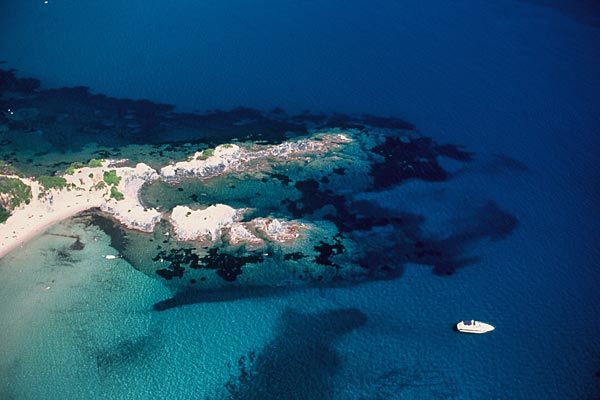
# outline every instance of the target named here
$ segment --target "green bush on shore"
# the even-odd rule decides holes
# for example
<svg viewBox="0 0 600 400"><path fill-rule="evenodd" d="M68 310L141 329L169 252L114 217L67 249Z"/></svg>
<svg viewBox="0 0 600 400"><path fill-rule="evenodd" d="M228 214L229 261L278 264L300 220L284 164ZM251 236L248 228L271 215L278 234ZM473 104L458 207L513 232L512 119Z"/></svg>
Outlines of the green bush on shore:
<svg viewBox="0 0 600 400"><path fill-rule="evenodd" d="M38 183L42 186L44 190L55 189L61 189L66 188L68 184L65 178L56 176L39 176L37 179Z"/></svg>
<svg viewBox="0 0 600 400"><path fill-rule="evenodd" d="M73 175L76 169L82 168L86 166L83 163L79 162L74 162L65 170L65 174L69 175Z"/></svg>
<svg viewBox="0 0 600 400"><path fill-rule="evenodd" d="M102 167L102 161L97 159L91 159L88 163L87 165L80 162L75 162L71 163L69 167L65 170L65 174L69 175L73 175L76 169L85 168L83 167L95 168Z"/></svg>
<svg viewBox="0 0 600 400"><path fill-rule="evenodd" d="M0 177L0 193L8 194L10 199L10 204L4 204L4 207L8 207L13 208L17 207L23 203L29 204L32 196L31 192L31 188L20 180L21 179L13 178Z"/></svg>
<svg viewBox="0 0 600 400"><path fill-rule="evenodd" d="M211 156L214 155L214 149L210 148L204 150L201 155L197 156L196 160L205 160Z"/></svg>
<svg viewBox="0 0 600 400"><path fill-rule="evenodd" d="M124 195L120 192L118 190L115 186L111 186L110 193L110 198L114 198L115 200L119 201L124 199Z"/></svg>
<svg viewBox="0 0 600 400"><path fill-rule="evenodd" d="M117 174L116 170L111 170L109 171L104 171L103 179L106 184L111 185L118 185L121 179Z"/></svg>
<svg viewBox="0 0 600 400"><path fill-rule="evenodd" d="M5 207L0 206L0 223L4 223L9 217L11 214L9 211L4 208Z"/></svg>
<svg viewBox="0 0 600 400"><path fill-rule="evenodd" d="M88 166L90 168L95 168L102 167L102 161L97 159L91 159L88 163L87 167Z"/></svg>

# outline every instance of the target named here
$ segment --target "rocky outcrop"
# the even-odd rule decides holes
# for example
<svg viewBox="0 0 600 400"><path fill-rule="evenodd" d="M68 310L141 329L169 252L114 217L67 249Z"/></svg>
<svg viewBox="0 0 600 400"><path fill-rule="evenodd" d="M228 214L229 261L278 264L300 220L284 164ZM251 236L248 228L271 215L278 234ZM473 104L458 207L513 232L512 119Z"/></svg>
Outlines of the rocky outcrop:
<svg viewBox="0 0 600 400"><path fill-rule="evenodd" d="M137 205L120 203L113 200L112 201L102 204L101 209L110 214L122 224L129 229L134 229L145 232L150 232L154 231L155 226L159 223L162 217L161 213L154 209L145 209ZM127 207L131 207L126 210Z"/></svg>
<svg viewBox="0 0 600 400"><path fill-rule="evenodd" d="M207 151L201 152L196 152L188 161L180 162L162 168L160 172L161 177L167 181L175 181L182 178L203 177L214 176L235 168L240 165L240 155L242 151L238 145L221 145L216 148L212 154L208 155Z"/></svg>
<svg viewBox="0 0 600 400"><path fill-rule="evenodd" d="M249 151L233 144L217 146L211 155L207 155L207 152L196 152L189 160L164 167L160 171L161 178L167 181L177 181L184 178L206 178L234 170L243 170L250 160L274 158L283 159L303 154L325 152L353 141L348 136L338 133L325 133L312 138L286 142L273 146L262 146Z"/></svg>
<svg viewBox="0 0 600 400"><path fill-rule="evenodd" d="M229 206L222 204L217 204L201 210L194 210L186 206L176 206L173 210L170 216L170 220L178 240L208 240L215 241L221 237L223 228L230 228L234 223L239 221L246 209L237 210Z"/></svg>
<svg viewBox="0 0 600 400"><path fill-rule="evenodd" d="M228 233L227 238L230 244L234 245L243 244L248 245L255 248L263 247L265 245L265 241L257 236L253 233L242 223L234 223L231 227Z"/></svg>
<svg viewBox="0 0 600 400"><path fill-rule="evenodd" d="M298 222L267 218L258 218L251 221L251 223L257 231L264 235L269 240L279 242L284 242L296 239L300 236L300 231L307 228L305 225Z"/></svg>
<svg viewBox="0 0 600 400"><path fill-rule="evenodd" d="M120 222L128 228L148 232L152 232L157 223L161 220L162 214L155 209L148 209L143 206L139 197L139 191L144 184L152 182L160 178L158 173L146 164L138 163L135 168L127 167L122 167L118 168L117 173L121 179L116 189L125 196L122 200L117 200L113 198L109 198L101 206L102 210L112 215Z"/></svg>
<svg viewBox="0 0 600 400"><path fill-rule="evenodd" d="M262 247L266 241L285 242L299 238L301 230L306 228L303 224L292 221L287 221L270 218L257 218L247 222L240 222L247 209L236 209L224 204L217 204L201 210L195 210L185 206L176 206L173 210L169 219L175 233L175 239L191 241L197 240L204 241L216 241L224 237L231 245L246 244L256 247Z"/></svg>
<svg viewBox="0 0 600 400"><path fill-rule="evenodd" d="M327 151L348 143L352 142L352 139L343 134L337 133L324 133L310 139L301 139L301 140L285 142L267 149L265 150L269 155L277 157L287 157L295 154L310 153L315 153Z"/></svg>

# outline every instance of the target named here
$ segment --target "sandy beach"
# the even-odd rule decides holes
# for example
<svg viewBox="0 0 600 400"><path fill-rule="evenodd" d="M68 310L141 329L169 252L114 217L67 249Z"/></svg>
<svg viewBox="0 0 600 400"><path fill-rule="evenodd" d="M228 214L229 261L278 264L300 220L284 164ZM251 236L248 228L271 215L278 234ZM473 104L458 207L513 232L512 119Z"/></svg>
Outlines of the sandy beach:
<svg viewBox="0 0 600 400"><path fill-rule="evenodd" d="M100 192L56 190L51 190L52 201L38 199L39 187L37 183L30 180L22 179L32 187L32 198L30 204L13 212L6 222L0 225L0 258L22 245L27 241L59 222L73 216L78 213L94 207L100 207L104 200Z"/></svg>
<svg viewBox="0 0 600 400"><path fill-rule="evenodd" d="M110 190L107 186L100 187L96 186L102 179L105 167L79 169L72 174L63 176L72 187L68 188L43 190L38 182L27 178L18 178L31 188L32 197L29 204L19 206L4 223L0 224L0 258L22 245L28 240L44 231L53 225L86 210L93 208L99 208L112 215L129 228L147 231L152 230L162 214L153 209L146 209L139 203L138 192L144 182L150 181L158 178L156 172L144 164L139 164L134 168L126 167L110 169L117 170L121 179L116 188L123 194L123 199L118 201L110 197Z"/></svg>

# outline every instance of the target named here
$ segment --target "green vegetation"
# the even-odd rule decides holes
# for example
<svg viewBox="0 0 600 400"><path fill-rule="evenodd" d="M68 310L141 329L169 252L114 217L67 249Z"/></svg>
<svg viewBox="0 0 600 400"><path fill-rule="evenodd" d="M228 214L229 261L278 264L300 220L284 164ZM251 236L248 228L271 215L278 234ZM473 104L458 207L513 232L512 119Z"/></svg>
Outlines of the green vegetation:
<svg viewBox="0 0 600 400"><path fill-rule="evenodd" d="M221 146L224 148L229 148L233 147L233 145L228 143L224 144Z"/></svg>
<svg viewBox="0 0 600 400"><path fill-rule="evenodd" d="M79 162L74 162L65 170L65 174L69 175L73 175L76 169L82 168L86 166L83 163Z"/></svg>
<svg viewBox="0 0 600 400"><path fill-rule="evenodd" d="M124 199L124 195L120 192L119 192L115 186L111 186L110 193L110 198L114 198L115 200L119 201Z"/></svg>
<svg viewBox="0 0 600 400"><path fill-rule="evenodd" d="M100 190L106 188L106 183L104 181L100 181L94 185L94 187L96 190Z"/></svg>
<svg viewBox="0 0 600 400"><path fill-rule="evenodd" d="M0 177L0 193L7 194L10 200L10 204L6 204L2 205L5 212L8 212L6 208L12 209L22 204L22 203L29 204L32 196L31 192L31 188L20 180L21 179L13 178Z"/></svg>
<svg viewBox="0 0 600 400"><path fill-rule="evenodd" d="M0 223L4 223L8 218L11 215L9 211L4 208L5 207L0 206Z"/></svg>
<svg viewBox="0 0 600 400"><path fill-rule="evenodd" d="M41 176L37 178L38 183L42 186L44 190L55 189L62 189L68 186L66 179L62 177L54 176Z"/></svg>
<svg viewBox="0 0 600 400"><path fill-rule="evenodd" d="M205 160L211 156L214 155L214 149L210 149L210 148L204 150L201 155L197 156L196 160Z"/></svg>
<svg viewBox="0 0 600 400"><path fill-rule="evenodd" d="M104 174L103 179L106 184L111 185L118 185L121 179L117 174L116 170L112 170L108 171L105 171Z"/></svg>
<svg viewBox="0 0 600 400"><path fill-rule="evenodd" d="M91 179L93 179L94 175L95 174L91 173L87 176Z"/></svg>
<svg viewBox="0 0 600 400"><path fill-rule="evenodd" d="M85 168L83 167L95 168L102 167L102 161L97 159L91 159L88 163L87 165L80 162L74 162L65 170L65 174L72 175L73 175L76 169Z"/></svg>
<svg viewBox="0 0 600 400"><path fill-rule="evenodd" d="M88 166L90 168L95 168L102 167L102 161L97 159L91 159L88 163L87 167Z"/></svg>

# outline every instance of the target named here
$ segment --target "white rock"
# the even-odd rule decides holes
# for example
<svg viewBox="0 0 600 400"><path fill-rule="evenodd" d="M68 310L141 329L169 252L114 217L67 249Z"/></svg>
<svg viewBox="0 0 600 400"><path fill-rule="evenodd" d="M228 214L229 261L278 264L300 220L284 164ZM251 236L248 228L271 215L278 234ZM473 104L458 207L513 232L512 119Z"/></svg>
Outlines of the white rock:
<svg viewBox="0 0 600 400"><path fill-rule="evenodd" d="M245 243L257 246L260 246L264 244L264 241L253 234L247 227L240 223L234 223L231 228L228 234L229 242L234 245L244 242Z"/></svg>
<svg viewBox="0 0 600 400"><path fill-rule="evenodd" d="M186 206L176 206L171 213L170 221L173 226L177 240L191 240L208 239L214 241L220 238L223 228L229 227L235 222L239 220L245 210L237 210L227 205L221 204L217 204L202 210L194 210Z"/></svg>
<svg viewBox="0 0 600 400"><path fill-rule="evenodd" d="M280 242L296 239L300 234L300 230L306 228L303 224L297 222L266 218L257 218L251 221L255 228L264 234L268 239Z"/></svg>
<svg viewBox="0 0 600 400"><path fill-rule="evenodd" d="M139 191L143 185L159 179L157 172L147 165L142 163L138 163L135 168L127 167L122 167L117 169L117 174L121 179L117 188L124 196L124 199L118 201L114 199L107 200L101 207L102 210L111 214L124 225L129 228L148 232L152 232L161 218L162 214L155 209L145 209L141 203L139 196Z"/></svg>
<svg viewBox="0 0 600 400"><path fill-rule="evenodd" d="M203 152L196 152L188 161L178 162L173 165L163 167L160 172L160 176L167 181L171 181L188 177L207 177L217 175L236 167L240 165L240 156L242 152L239 146L231 144L232 145L225 145L217 146L211 156L204 159Z"/></svg>

